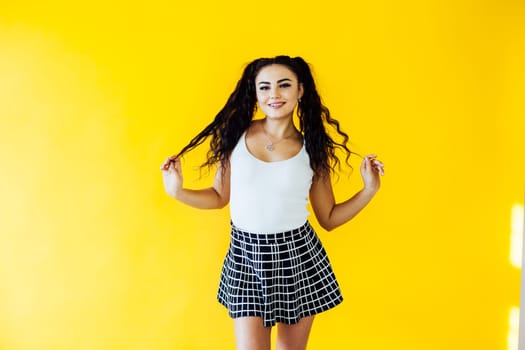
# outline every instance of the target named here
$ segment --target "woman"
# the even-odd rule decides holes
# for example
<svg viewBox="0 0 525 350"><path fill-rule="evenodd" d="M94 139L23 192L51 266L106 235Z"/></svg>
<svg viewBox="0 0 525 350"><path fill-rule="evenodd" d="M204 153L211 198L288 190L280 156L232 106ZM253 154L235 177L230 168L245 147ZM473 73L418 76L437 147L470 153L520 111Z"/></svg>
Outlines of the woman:
<svg viewBox="0 0 525 350"><path fill-rule="evenodd" d="M383 175L383 165L373 154L364 158L361 165L363 189L344 202L336 204L330 178L339 162L335 154L336 147L346 151L346 162L351 153L347 146L348 136L340 130L339 123L331 117L329 111L321 102L308 64L300 57L279 56L254 60L246 67L240 80L225 105L212 122L176 155L168 158L161 166L165 189L170 196L190 206L205 209L221 208L230 203L231 225L231 243L224 262L219 286L218 299L228 310L234 322L237 349L270 349L271 327L278 323L277 349L305 349L312 324L315 315L334 307L342 301L340 290L323 247L307 220L309 214L307 210L308 196L319 224L326 230L331 230L347 222L366 206L380 187L379 174ZM217 170L212 187L198 190L184 189L180 160L182 155L204 142L210 136L210 148L205 166L217 165ZM325 126L332 126L343 140L339 144L325 131ZM265 114L265 119L252 120L258 107ZM293 117L295 109L299 120L298 128L294 125Z"/></svg>

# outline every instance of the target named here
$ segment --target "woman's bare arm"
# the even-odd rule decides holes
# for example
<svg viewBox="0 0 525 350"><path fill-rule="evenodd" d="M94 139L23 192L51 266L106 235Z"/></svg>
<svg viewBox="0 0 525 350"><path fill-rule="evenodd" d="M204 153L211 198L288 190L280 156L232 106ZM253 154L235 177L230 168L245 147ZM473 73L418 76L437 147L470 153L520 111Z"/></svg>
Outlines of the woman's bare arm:
<svg viewBox="0 0 525 350"><path fill-rule="evenodd" d="M318 221L323 228L329 231L347 222L357 215L372 199L379 189L380 185L379 174L383 174L383 164L379 161L375 159L375 155L366 156L361 165L361 172L364 184L364 188L346 201L336 204L331 181L329 176L315 177L310 190L310 199L313 209Z"/></svg>
<svg viewBox="0 0 525 350"><path fill-rule="evenodd" d="M168 195L185 204L200 209L217 209L222 208L228 204L230 195L230 169L229 164L223 168L220 164L217 169L212 187L201 189L188 189L183 187L183 181L180 160L170 156L161 166L163 177L164 186Z"/></svg>

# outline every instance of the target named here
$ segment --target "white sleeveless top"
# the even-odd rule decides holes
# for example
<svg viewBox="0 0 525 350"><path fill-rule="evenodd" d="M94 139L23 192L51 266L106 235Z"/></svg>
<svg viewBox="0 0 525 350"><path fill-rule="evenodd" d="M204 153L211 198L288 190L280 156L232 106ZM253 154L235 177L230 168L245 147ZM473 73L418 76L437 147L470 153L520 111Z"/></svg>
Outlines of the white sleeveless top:
<svg viewBox="0 0 525 350"><path fill-rule="evenodd" d="M250 153L246 145L244 132L232 153L230 159L231 178L230 183L230 210L232 223L241 230L258 233L273 233L291 230L302 226L306 221L309 214L307 208L309 192L311 186L313 173L309 163L309 157L306 151L304 144L299 152L291 158L282 161L266 162L259 159Z"/></svg>

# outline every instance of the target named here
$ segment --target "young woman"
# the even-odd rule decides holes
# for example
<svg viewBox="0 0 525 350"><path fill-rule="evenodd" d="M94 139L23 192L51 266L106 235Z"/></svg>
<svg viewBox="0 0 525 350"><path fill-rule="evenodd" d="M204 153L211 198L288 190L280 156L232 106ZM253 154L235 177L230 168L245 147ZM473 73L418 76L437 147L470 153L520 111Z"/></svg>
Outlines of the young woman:
<svg viewBox="0 0 525 350"><path fill-rule="evenodd" d="M360 169L363 182L363 189L344 202L335 203L331 182L331 175L340 162L335 155L336 148L344 149L347 161L351 153L347 146L348 136L340 130L339 123L331 117L329 111L321 102L308 64L300 57L277 56L273 58L260 58L247 65L235 89L222 109L211 123L177 154L168 158L161 166L165 190L169 195L183 203L201 209L221 208L229 203L231 218L231 243L225 259L219 284L218 301L226 307L234 322L237 349L270 349L270 333L273 325L278 325L277 349L305 349L312 324L315 315L334 307L342 301L340 290L322 244L307 220L309 214L307 210L308 197L319 224L325 229L331 230L349 221L368 204L380 187L380 177L383 173L383 165L374 154L364 157ZM213 187L197 190L184 188L180 157L211 137L207 160L202 166L218 165ZM337 143L326 131L325 126L333 127L343 140ZM257 107L264 113L265 119L253 120ZM298 116L299 126L293 123L294 110Z"/></svg>

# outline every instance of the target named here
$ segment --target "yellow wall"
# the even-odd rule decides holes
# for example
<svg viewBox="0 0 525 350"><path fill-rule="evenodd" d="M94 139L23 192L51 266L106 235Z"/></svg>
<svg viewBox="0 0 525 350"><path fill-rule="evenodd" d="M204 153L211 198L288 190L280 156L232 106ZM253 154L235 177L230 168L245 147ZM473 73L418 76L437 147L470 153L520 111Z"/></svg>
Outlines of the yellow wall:
<svg viewBox="0 0 525 350"><path fill-rule="evenodd" d="M356 152L378 152L388 168L382 191L366 211L348 225L330 233L319 230L346 298L341 306L316 318L309 349L416 350L507 349L510 308L519 304L519 270L509 263L511 206L523 202L525 155L523 144L525 102L525 7L518 1L403 1L357 2L325 1L256 2L238 1L112 3L97 0L89 5L73 5L69 2L7 2L0 7L0 350L122 350L233 349L232 323L215 298L221 264L228 242L228 211L197 211L178 204L163 193L158 167L166 156L176 152L214 116L232 90L245 64L256 57L280 54L300 55L312 63L324 101L350 134ZM186 184L201 187L211 182L192 169L203 161L203 148L185 159ZM349 178L343 175L335 187L341 200L360 187L357 171Z"/></svg>

